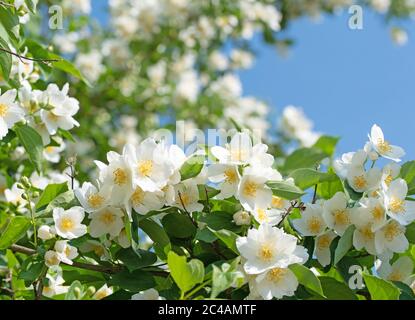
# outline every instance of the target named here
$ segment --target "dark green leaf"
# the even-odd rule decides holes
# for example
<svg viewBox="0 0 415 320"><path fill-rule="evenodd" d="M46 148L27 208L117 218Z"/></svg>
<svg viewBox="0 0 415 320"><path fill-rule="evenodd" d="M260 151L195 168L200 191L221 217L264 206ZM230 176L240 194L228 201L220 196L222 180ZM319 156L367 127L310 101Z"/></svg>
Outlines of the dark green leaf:
<svg viewBox="0 0 415 320"><path fill-rule="evenodd" d="M59 195L67 191L68 191L67 183L65 181L64 183L58 184L49 184L45 189L40 197L40 198L36 205L36 210L37 210L45 206L46 206Z"/></svg>
<svg viewBox="0 0 415 320"><path fill-rule="evenodd" d="M22 125L15 128L15 132L25 149L28 154L31 161L35 167L38 172L41 172L42 168L43 150L43 144L41 136L37 132L37 131L27 125Z"/></svg>
<svg viewBox="0 0 415 320"><path fill-rule="evenodd" d="M14 244L24 236L26 232L30 227L31 223L29 218L22 216L15 216L10 218L6 226L0 236L0 251L7 248Z"/></svg>

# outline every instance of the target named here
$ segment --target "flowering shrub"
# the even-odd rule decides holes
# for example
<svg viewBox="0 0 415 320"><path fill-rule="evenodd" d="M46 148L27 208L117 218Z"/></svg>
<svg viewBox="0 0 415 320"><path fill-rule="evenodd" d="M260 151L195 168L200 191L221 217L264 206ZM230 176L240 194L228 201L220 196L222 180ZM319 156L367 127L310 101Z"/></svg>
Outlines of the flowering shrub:
<svg viewBox="0 0 415 320"><path fill-rule="evenodd" d="M290 42L278 39L278 31L295 17L348 5L350 1L317 1L310 8L307 1L201 1L173 0L143 1L109 0L111 30L97 26L87 18L91 11L90 1L62 1L61 7L67 28L45 35L41 31L43 18L36 10L36 1L0 1L0 299L208 299L413 299L415 254L415 162L400 163L405 154L403 149L390 143L379 126L374 124L362 149L336 157L335 149L339 139L315 132L312 123L299 107L289 106L285 108L275 130L269 135L268 106L255 98L243 96L236 70L250 67L254 58L248 43L255 33L261 33L267 42L283 46ZM404 17L415 9L409 4L398 7L387 1L370 1L378 12ZM40 12L54 2L38 3ZM230 44L233 48L225 55L222 48ZM187 120L174 127L176 119ZM211 132L213 126L223 129Z"/></svg>

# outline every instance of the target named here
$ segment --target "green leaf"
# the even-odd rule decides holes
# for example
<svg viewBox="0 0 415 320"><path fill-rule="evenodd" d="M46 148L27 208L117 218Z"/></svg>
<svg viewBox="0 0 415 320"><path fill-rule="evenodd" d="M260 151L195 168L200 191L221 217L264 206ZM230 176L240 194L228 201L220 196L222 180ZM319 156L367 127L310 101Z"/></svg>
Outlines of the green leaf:
<svg viewBox="0 0 415 320"><path fill-rule="evenodd" d="M217 231L209 228L210 231L218 238L231 250L235 253L239 255L239 252L236 246L236 240L239 236L236 234L226 229L218 230Z"/></svg>
<svg viewBox="0 0 415 320"><path fill-rule="evenodd" d="M9 53L1 51L0 52L0 66L2 71L3 79L8 80L10 75L12 64L12 57ZM0 48L4 49L9 50L7 43L4 39L0 37Z"/></svg>
<svg viewBox="0 0 415 320"><path fill-rule="evenodd" d="M321 150L329 156L333 156L334 153L338 142L340 139L339 137L325 136L321 136L314 145L313 148Z"/></svg>
<svg viewBox="0 0 415 320"><path fill-rule="evenodd" d="M152 220L148 219L146 219L139 222L139 226L151 239L154 243L158 244L164 248L165 247L169 245L170 245L170 240L164 229L158 224Z"/></svg>
<svg viewBox="0 0 415 320"><path fill-rule="evenodd" d="M371 295L372 300L398 300L400 296L400 291L394 284L390 282L368 274L364 274L363 276L367 287Z"/></svg>
<svg viewBox="0 0 415 320"><path fill-rule="evenodd" d="M205 156L201 155L195 155L191 157L182 165L182 166L180 170L181 180L182 181L195 177L200 173L203 168L205 159Z"/></svg>
<svg viewBox="0 0 415 320"><path fill-rule="evenodd" d="M322 287L320 281L312 271L308 268L302 265L298 264L294 264L289 266L289 269L294 273L297 278L298 282L303 285L303 286L324 297L324 295Z"/></svg>
<svg viewBox="0 0 415 320"><path fill-rule="evenodd" d="M333 180L327 181L319 183L317 190L317 192L318 196L322 198L327 200L332 198L337 192L344 192L342 181L336 176L337 177ZM334 171L331 167L328 171L328 173L333 174L335 175Z"/></svg>
<svg viewBox="0 0 415 320"><path fill-rule="evenodd" d="M129 270L131 272L141 268L153 265L157 260L157 256L152 252L144 250L139 249L134 251L131 247L127 249L123 249L117 252L116 257L117 259L122 261Z"/></svg>
<svg viewBox="0 0 415 320"><path fill-rule="evenodd" d="M202 282L205 274L204 267L203 263L199 260L193 259L188 262L186 261L186 257L178 255L172 251L168 253L168 265L173 279L177 285L181 289L182 293L184 293L190 290L197 284Z"/></svg>
<svg viewBox="0 0 415 320"><path fill-rule="evenodd" d="M267 184L271 189L274 195L288 200L292 200L297 199L304 195L305 194L301 189L294 185L290 183L282 181L272 181L267 183Z"/></svg>
<svg viewBox="0 0 415 320"><path fill-rule="evenodd" d="M341 282L338 281L331 277L320 277L320 282L322 286L324 294L327 298L329 300L358 300L358 298L354 293L345 283Z"/></svg>
<svg viewBox="0 0 415 320"><path fill-rule="evenodd" d="M334 264L337 264L348 252L352 247L353 245L353 236L355 229L355 227L356 226L352 225L348 227L343 235L340 239L338 243L338 245L335 251L334 262Z"/></svg>
<svg viewBox="0 0 415 320"><path fill-rule="evenodd" d="M320 172L314 169L308 168L303 168L301 169L297 169L290 173L290 177L291 177L295 180L295 184L300 188L304 190L308 189L308 188L323 182L332 181L336 180L338 178L335 174L331 173L326 173Z"/></svg>
<svg viewBox="0 0 415 320"><path fill-rule="evenodd" d="M75 66L70 62L66 60L60 56L54 53L50 52L48 54L48 59L54 59L59 60L54 62L53 63L53 68L55 68L63 71L81 80L87 85L91 88L91 84L89 82Z"/></svg>
<svg viewBox="0 0 415 320"><path fill-rule="evenodd" d="M207 224L211 229L218 230L224 229L229 230L236 232L240 231L240 227L235 225L233 221L233 215L226 212L213 212L209 213L205 213L199 218L199 222L200 221Z"/></svg>
<svg viewBox="0 0 415 320"><path fill-rule="evenodd" d="M77 280L73 282L69 288L68 291L65 296L65 300L80 300L80 296L75 293L76 289L79 289L81 293L81 297L82 295L83 287L81 283Z"/></svg>
<svg viewBox="0 0 415 320"><path fill-rule="evenodd" d="M197 230L187 215L176 212L167 215L163 217L162 221L161 221L164 228L168 235L175 238L189 238L194 236Z"/></svg>
<svg viewBox="0 0 415 320"><path fill-rule="evenodd" d="M15 216L10 218L8 223L3 231L0 236L0 251L7 248L14 244L24 236L31 225L31 222L29 218L22 216Z"/></svg>
<svg viewBox="0 0 415 320"><path fill-rule="evenodd" d="M285 163L281 170L286 173L290 173L290 172L300 168L315 168L320 161L329 156L320 150L313 148L300 148L292 153L286 158Z"/></svg>
<svg viewBox="0 0 415 320"><path fill-rule="evenodd" d="M43 148L43 144L41 136L34 129L27 125L20 125L15 128L15 132L25 149L28 154L31 161L35 167L38 172L42 171Z"/></svg>
<svg viewBox="0 0 415 320"><path fill-rule="evenodd" d="M31 13L35 14L36 12L36 8L38 0L25 0L26 5L28 9L29 9Z"/></svg>
<svg viewBox="0 0 415 320"><path fill-rule="evenodd" d="M412 195L415 194L415 161L409 161L411 162L407 162L402 166L401 170L400 175L407 183L408 185L408 195Z"/></svg>
<svg viewBox="0 0 415 320"><path fill-rule="evenodd" d="M36 205L36 210L37 210L45 206L46 206L59 195L67 191L68 191L67 181L63 183L59 184L50 184L46 187Z"/></svg>
<svg viewBox="0 0 415 320"><path fill-rule="evenodd" d="M413 244L414 242L415 244L415 222L412 223L406 227L406 230L405 235L409 242Z"/></svg>
<svg viewBox="0 0 415 320"><path fill-rule="evenodd" d="M30 258L26 260L25 260L24 264L22 267L22 271L19 273L18 278L24 280L26 284L30 284L34 282L41 275L42 271L45 266L44 261L36 260Z"/></svg>
<svg viewBox="0 0 415 320"><path fill-rule="evenodd" d="M153 276L148 272L141 270L136 270L133 272L129 272L128 270L124 270L120 272L112 276L112 277L109 281L109 285L122 287L121 288L133 292L137 292L153 288L155 287L155 282Z"/></svg>
<svg viewBox="0 0 415 320"><path fill-rule="evenodd" d="M244 280L242 275L242 278L240 273L236 268L240 259L236 258L231 264L227 263L223 263L220 268L213 264L212 279L212 285L211 298L215 298L222 292L234 285L238 287L242 285Z"/></svg>
<svg viewBox="0 0 415 320"><path fill-rule="evenodd" d="M4 28L7 32L10 38L14 43L14 47L19 47L15 44L17 44L17 39L19 35L19 20L17 14L14 13L15 10L10 10L10 8L6 8L2 6L0 6L0 24L2 24Z"/></svg>

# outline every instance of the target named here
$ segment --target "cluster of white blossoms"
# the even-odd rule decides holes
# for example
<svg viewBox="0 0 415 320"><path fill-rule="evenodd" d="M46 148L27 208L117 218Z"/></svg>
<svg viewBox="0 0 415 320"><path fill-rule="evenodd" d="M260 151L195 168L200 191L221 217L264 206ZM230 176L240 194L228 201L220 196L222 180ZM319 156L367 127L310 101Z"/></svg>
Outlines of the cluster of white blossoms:
<svg viewBox="0 0 415 320"><path fill-rule="evenodd" d="M399 177L401 167L397 164L405 154L402 148L392 145L386 140L380 127L374 125L369 136L369 141L362 150L352 153L345 154L335 162L335 168L338 175L350 189L349 194L353 192L358 196L352 198L340 191L327 201L319 201L315 204L306 204L300 219L293 220L293 225L302 235L315 237L315 248L314 255L323 267L331 263L330 246L335 238L343 235L350 226L354 225L353 238L353 245L356 250L366 250L369 254L381 258L382 270L386 270L394 253L404 253L409 248L409 243L405 235L406 227L415 220L415 203L407 200L408 187L406 181ZM397 281L406 281L408 277L408 272L399 272L399 268L394 271L378 273L387 279ZM381 169L374 166L379 157L394 161L387 164ZM413 264L409 258L400 261L399 264L406 264L405 270L410 269L410 275L413 269ZM370 168L367 168L366 163L371 160Z"/></svg>
<svg viewBox="0 0 415 320"><path fill-rule="evenodd" d="M304 113L302 109L294 106L286 106L283 111L281 117L279 121L279 128L283 136L286 138L298 141L302 146L309 147L313 145L317 141L320 136L321 135L313 130L313 123Z"/></svg>
<svg viewBox="0 0 415 320"><path fill-rule="evenodd" d="M71 129L80 124L73 118L79 109L79 101L69 96L68 97L69 85L65 84L61 90L56 84L49 84L45 91L33 90L28 81L24 81L18 91L14 89L6 91L0 95L0 140L4 138L10 130L18 123L25 123L36 130L40 134L45 148L43 153L46 160L55 163L60 161L60 154L65 148L65 144L62 139L58 136L59 129L66 131Z"/></svg>

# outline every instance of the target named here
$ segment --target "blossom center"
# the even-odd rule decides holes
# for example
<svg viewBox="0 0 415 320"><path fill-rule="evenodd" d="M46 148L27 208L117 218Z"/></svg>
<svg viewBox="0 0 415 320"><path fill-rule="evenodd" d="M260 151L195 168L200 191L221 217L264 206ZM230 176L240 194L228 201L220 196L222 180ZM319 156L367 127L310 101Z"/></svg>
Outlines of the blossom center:
<svg viewBox="0 0 415 320"><path fill-rule="evenodd" d="M311 233L315 234L319 233L322 225L320 219L319 219L316 217L311 217L308 221L308 228Z"/></svg>
<svg viewBox="0 0 415 320"><path fill-rule="evenodd" d="M391 186L390 185L393 180L393 178L391 174L389 174L384 180L384 181L387 186Z"/></svg>
<svg viewBox="0 0 415 320"><path fill-rule="evenodd" d="M370 226L367 226L365 227L361 230L360 231L363 236L366 240L370 240L374 239L374 233L372 231Z"/></svg>
<svg viewBox="0 0 415 320"><path fill-rule="evenodd" d="M397 223L393 221L386 226L384 232L385 237L388 241L392 241L393 240L399 235L402 233L402 230L398 224L399 223Z"/></svg>
<svg viewBox="0 0 415 320"><path fill-rule="evenodd" d="M143 203L144 195L144 193L142 189L138 187L137 187L131 196L131 200L135 206L136 205Z"/></svg>
<svg viewBox="0 0 415 320"><path fill-rule="evenodd" d="M349 224L350 221L346 211L345 209L341 210L336 210L334 213L334 221L336 225L345 225Z"/></svg>
<svg viewBox="0 0 415 320"><path fill-rule="evenodd" d="M257 192L258 186L255 182L249 181L247 181L244 185L243 192L246 196L253 197L255 196Z"/></svg>
<svg viewBox="0 0 415 320"><path fill-rule="evenodd" d="M391 151L392 149L391 145L389 144L390 143L381 139L378 139L378 144L377 146L380 152L383 153L387 153Z"/></svg>
<svg viewBox="0 0 415 320"><path fill-rule="evenodd" d="M73 230L75 224L74 223L72 219L67 217L65 217L61 219L60 224L60 229L65 232L69 232L69 231Z"/></svg>
<svg viewBox="0 0 415 320"><path fill-rule="evenodd" d="M272 207L276 208L277 209L283 209L284 207L284 199L281 198L276 196L273 196L272 199Z"/></svg>
<svg viewBox="0 0 415 320"><path fill-rule="evenodd" d="M4 104L1 104L0 102L0 117L5 117L7 113L8 109L8 106Z"/></svg>
<svg viewBox="0 0 415 320"><path fill-rule="evenodd" d="M143 176L150 176L153 170L153 161L151 160L143 160L145 161L141 161L138 165L138 172Z"/></svg>
<svg viewBox="0 0 415 320"><path fill-rule="evenodd" d="M226 182L233 184L236 183L237 179L237 176L235 170L231 169L228 169L224 171L225 177Z"/></svg>
<svg viewBox="0 0 415 320"><path fill-rule="evenodd" d="M372 211L372 215L374 219L378 221L383 219L384 215L384 209L380 206L375 206Z"/></svg>
<svg viewBox="0 0 415 320"><path fill-rule="evenodd" d="M269 271L267 276L268 280L273 281L271 282L277 283L282 280L287 273L287 269L278 268L274 268Z"/></svg>
<svg viewBox="0 0 415 320"><path fill-rule="evenodd" d="M317 245L318 249L320 249L320 250L329 248L331 240L330 239L329 235L326 234L318 238Z"/></svg>
<svg viewBox="0 0 415 320"><path fill-rule="evenodd" d="M115 184L119 186L123 185L127 183L128 178L127 174L125 170L121 168L117 168L117 169L113 171L113 179Z"/></svg>
<svg viewBox="0 0 415 320"><path fill-rule="evenodd" d="M262 245L260 249L259 256L261 260L266 261L271 261L273 257L273 253L271 249L268 245Z"/></svg>
<svg viewBox="0 0 415 320"><path fill-rule="evenodd" d="M105 211L105 212L101 214L100 219L105 225L110 225L115 221L115 217L113 213L109 211Z"/></svg>
<svg viewBox="0 0 415 320"><path fill-rule="evenodd" d="M93 194L89 196L87 202L88 200L89 205L93 208L97 208L103 204L104 200L104 198L98 194Z"/></svg>
<svg viewBox="0 0 415 320"><path fill-rule="evenodd" d="M358 189L362 189L366 187L367 186L367 182L366 178L362 175L354 177L354 181L353 179L354 184Z"/></svg>
<svg viewBox="0 0 415 320"><path fill-rule="evenodd" d="M405 201L401 199L396 198L392 198L392 199L389 204L389 206L390 210L394 213L403 213L406 211L405 206Z"/></svg>
<svg viewBox="0 0 415 320"><path fill-rule="evenodd" d="M263 221L267 222L268 221L268 217L264 209L259 209L257 210L258 214L258 218L261 222Z"/></svg>

